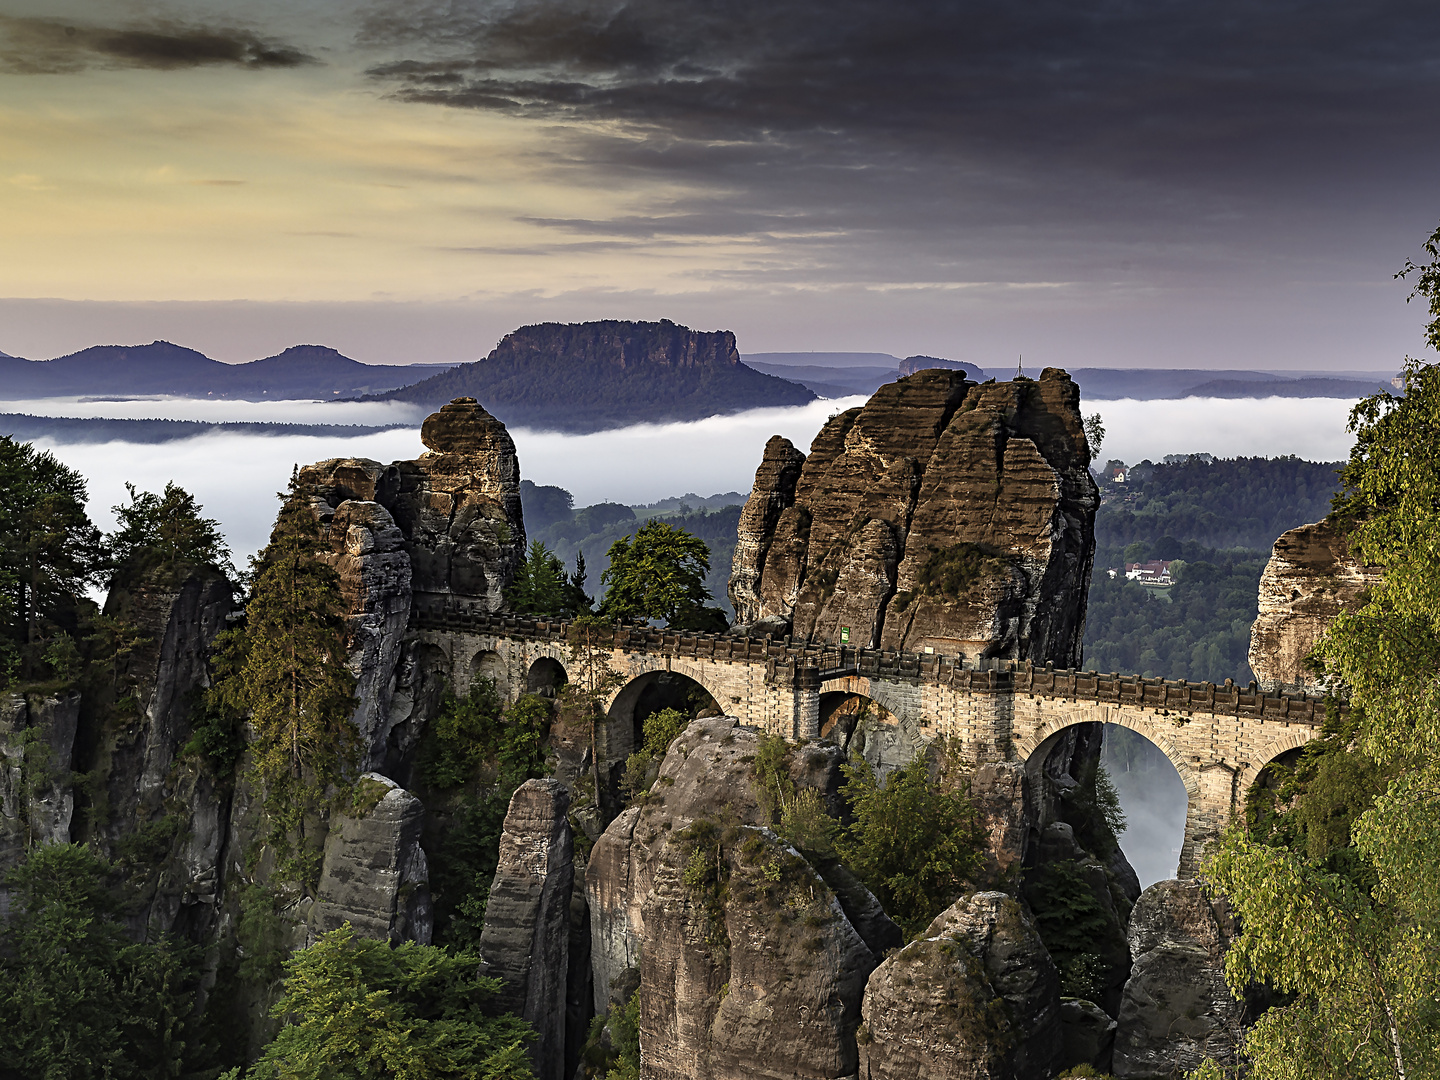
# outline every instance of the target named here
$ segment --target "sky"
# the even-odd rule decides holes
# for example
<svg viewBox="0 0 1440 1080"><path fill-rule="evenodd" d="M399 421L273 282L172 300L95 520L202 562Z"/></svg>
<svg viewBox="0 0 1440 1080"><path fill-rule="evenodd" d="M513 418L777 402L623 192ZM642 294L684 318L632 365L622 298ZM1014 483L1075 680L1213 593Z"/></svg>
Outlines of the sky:
<svg viewBox="0 0 1440 1080"><path fill-rule="evenodd" d="M1390 369L1419 348L1423 315L1393 276L1440 221L1434 178L1440 150L1440 8L1425 2L1038 0L1030 3L867 0L251 0L0 0L0 351L43 359L99 342L179 341L223 360L248 361L302 341L330 344L363 361L393 363L476 360L514 326L545 320L667 317L699 329L734 329L742 352L860 350L948 356L1004 371L1023 352L1027 365Z"/></svg>

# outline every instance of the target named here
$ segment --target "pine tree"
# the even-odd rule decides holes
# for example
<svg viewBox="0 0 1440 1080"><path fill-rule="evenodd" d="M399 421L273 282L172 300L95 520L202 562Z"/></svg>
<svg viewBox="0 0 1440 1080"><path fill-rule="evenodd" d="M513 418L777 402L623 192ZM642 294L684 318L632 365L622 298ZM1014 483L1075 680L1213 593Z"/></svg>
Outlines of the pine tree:
<svg viewBox="0 0 1440 1080"><path fill-rule="evenodd" d="M272 823L272 841L279 843L303 826L304 811L316 805L327 787L342 782L350 770L356 737L352 722L355 680L347 668L345 609L338 574L318 557L319 530L315 515L292 483L291 495L285 501L268 546L252 560L253 588L246 606L246 625L223 636L217 662L216 694L222 707L248 716L254 736L249 747L256 775L265 789L265 804Z"/></svg>

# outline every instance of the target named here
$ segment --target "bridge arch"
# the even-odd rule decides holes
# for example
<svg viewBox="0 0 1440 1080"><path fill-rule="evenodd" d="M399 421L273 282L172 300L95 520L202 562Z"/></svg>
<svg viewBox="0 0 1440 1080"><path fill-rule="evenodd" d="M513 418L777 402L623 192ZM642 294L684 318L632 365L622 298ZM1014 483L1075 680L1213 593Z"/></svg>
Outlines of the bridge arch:
<svg viewBox="0 0 1440 1080"><path fill-rule="evenodd" d="M618 689L607 710L607 744L604 757L612 763L623 763L639 744L642 738L641 728L644 718L663 708L675 708L692 715L707 708L719 711L719 696L698 677L701 673L684 670L677 664L668 669L656 668L638 673Z"/></svg>
<svg viewBox="0 0 1440 1080"><path fill-rule="evenodd" d="M508 667L504 658L498 651L490 648L482 648L473 654L469 662L467 674L467 689L477 678L488 677L495 681L497 691L505 700L510 697L510 683Z"/></svg>
<svg viewBox="0 0 1440 1080"><path fill-rule="evenodd" d="M568 675L564 666L557 658L548 655L539 657L530 664L526 678L526 692L540 694L547 697L555 697L561 687L568 683Z"/></svg>
<svg viewBox="0 0 1440 1080"><path fill-rule="evenodd" d="M1014 756L1023 763L1034 792L1041 790L1041 777L1048 772L1053 778L1068 769L1073 777L1080 778L1067 756L1067 735L1079 727L1092 726L1103 732L1103 744L1090 743L1109 767L1109 776L1129 823L1118 841L1143 887L1168 877L1192 877L1201 847L1214 832L1212 811L1217 785L1195 768L1193 758L1187 762L1163 717L1131 710L1111 710L1108 715L1050 719L1028 738L1016 740ZM1113 758L1117 750L1140 768L1134 773ZM1135 743L1127 747L1126 733L1136 736Z"/></svg>
<svg viewBox="0 0 1440 1080"><path fill-rule="evenodd" d="M1192 801L1201 795L1200 777L1160 725L1150 722L1145 714L1134 716L1117 711L1106 717L1105 722L1135 731L1161 751L1175 768L1189 797ZM1014 747L1015 757L1020 761L1041 766L1067 729L1086 723L1097 722L1091 717L1062 717L1050 720L1015 741Z"/></svg>

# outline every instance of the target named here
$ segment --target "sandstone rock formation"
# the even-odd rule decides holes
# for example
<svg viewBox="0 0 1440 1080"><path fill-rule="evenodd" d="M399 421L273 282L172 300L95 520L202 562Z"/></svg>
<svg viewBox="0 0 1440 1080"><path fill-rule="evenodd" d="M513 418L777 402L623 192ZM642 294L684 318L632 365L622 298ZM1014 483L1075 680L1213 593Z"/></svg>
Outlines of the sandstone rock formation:
<svg viewBox="0 0 1440 1080"><path fill-rule="evenodd" d="M524 556L525 537L519 493L519 467L514 444L505 426L469 398L458 398L427 418L422 428L422 440L430 452L413 461L396 462L386 470L376 497L390 512L405 538L412 565L412 585L417 597L463 597L492 612L501 608L503 591Z"/></svg>
<svg viewBox="0 0 1440 1080"><path fill-rule="evenodd" d="M302 489L311 493L311 503L320 521L325 544L320 557L338 572L349 613L347 620L350 639L349 666L357 681L355 721L364 754L363 769L375 769L383 765L389 732L402 716L393 715L396 673L412 608L411 560L405 549L405 539L388 510L373 499L384 467L370 459L329 459L301 469L297 477Z"/></svg>
<svg viewBox="0 0 1440 1080"><path fill-rule="evenodd" d="M1223 977L1223 956L1236 930L1228 913L1210 901L1199 883L1169 880L1156 883L1145 890L1131 915L1128 933L1134 966L1120 1006L1112 1069L1118 1080L1156 1080L1189 1073L1208 1056L1225 1065L1234 1064L1245 1006L1231 995Z"/></svg>
<svg viewBox="0 0 1440 1080"><path fill-rule="evenodd" d="M646 1076L846 1076L854 1071L853 1031L865 980L882 952L901 943L901 934L862 883L836 864L813 867L769 832L751 786L751 765L758 748L758 733L727 717L693 721L671 745L647 801L620 814L595 844L586 873L596 1011L624 1000L639 981ZM834 793L843 756L836 747L807 747L791 753L790 780L825 795ZM691 870L691 859L700 848L708 869ZM714 890L724 878L726 902L717 906Z"/></svg>
<svg viewBox="0 0 1440 1080"><path fill-rule="evenodd" d="M892 649L1020 658L1078 667L1098 501L1079 409L1079 389L1064 372L1048 368L1039 379L976 386L957 371L927 369L880 388L865 406L835 416L821 429L795 477L798 452L783 439L769 443L741 522L730 587L740 623L787 619L796 638Z"/></svg>
<svg viewBox="0 0 1440 1080"><path fill-rule="evenodd" d="M1058 974L1025 911L1011 896L1000 892L978 892L963 897L934 920L923 936L886 960L870 977L862 1007L864 1026L859 1036L860 1076L866 1080L899 1080L925 1076L929 1080L1037 1080L1053 1076L1063 1056Z"/></svg>
<svg viewBox="0 0 1440 1080"><path fill-rule="evenodd" d="M749 826L725 831L705 822L667 837L642 909L646 935L641 977L641 1042L646 1080L749 1080L753 1078L832 1078L853 1076L856 1068L855 1032L861 994L875 959L846 917L837 898L811 866L768 829Z"/></svg>
<svg viewBox="0 0 1440 1080"><path fill-rule="evenodd" d="M1328 520L1295 528L1279 537L1259 582L1259 612L1252 629L1249 662L1257 680L1266 691L1286 687L1318 688L1316 674L1305 664L1308 655L1340 610L1357 606L1363 593L1378 582L1378 571L1361 565L1350 553L1346 540Z"/></svg>
<svg viewBox="0 0 1440 1080"><path fill-rule="evenodd" d="M761 617L761 599L758 592L761 570L765 563L781 514L794 503L795 488L806 457L784 437L776 435L768 440L751 495L744 507L740 518L728 592L738 623L748 625Z"/></svg>
<svg viewBox="0 0 1440 1080"><path fill-rule="evenodd" d="M363 801L375 800L373 806L350 813L332 815L326 840L322 870L310 919L314 935L320 935L350 922L360 936L396 942L410 939L428 945L433 928L428 889L428 863L419 841L425 812L420 800L383 775L371 772L360 779L360 796Z"/></svg>
<svg viewBox="0 0 1440 1080"><path fill-rule="evenodd" d="M503 825L498 865L489 896L480 948L490 974L503 980L506 1007L534 1025L538 1037L529 1050L538 1080L561 1080L566 1053L567 977L569 969L570 917L574 875L572 839L567 814L571 799L567 791L554 779L531 779L522 784L512 797Z"/></svg>

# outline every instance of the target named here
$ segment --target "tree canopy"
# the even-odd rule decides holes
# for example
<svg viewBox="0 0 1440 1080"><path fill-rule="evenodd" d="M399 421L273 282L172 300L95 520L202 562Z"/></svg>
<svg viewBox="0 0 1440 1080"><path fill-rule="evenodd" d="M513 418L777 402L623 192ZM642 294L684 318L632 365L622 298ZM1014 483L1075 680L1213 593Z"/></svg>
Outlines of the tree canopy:
<svg viewBox="0 0 1440 1080"><path fill-rule="evenodd" d="M162 495L138 491L133 484L126 483L129 502L114 507L118 528L106 537L113 561L121 569L142 570L157 567L164 573L173 574L181 567L192 565L213 565L231 577L236 576L230 552L215 520L201 516L202 508L193 495L172 482L167 482Z"/></svg>
<svg viewBox="0 0 1440 1080"><path fill-rule="evenodd" d="M709 570L709 550L704 542L686 531L657 520L650 520L633 535L616 541L609 550L609 564L601 579L606 588L600 609L601 616L619 620L658 620L675 629L707 630L724 629L726 621L722 612L706 605L712 598L704 582Z"/></svg>
<svg viewBox="0 0 1440 1080"><path fill-rule="evenodd" d="M1288 1002L1265 1013L1248 1035L1245 1050L1255 1080L1395 1077L1418 1080L1440 1076L1440 1014L1435 995L1435 972L1440 966L1440 679L1440 397L1440 368L1407 358L1403 397L1382 392L1357 404L1350 422L1356 438L1333 515L1347 532L1352 552L1381 570L1382 579L1359 608L1339 615L1317 648L1318 659L1350 710L1298 771L1278 813L1231 831L1206 861L1205 873L1238 914L1242 929L1227 958L1227 977L1236 990L1260 981L1285 994ZM1427 299L1432 317L1427 342L1440 344L1440 236L1438 229L1425 246L1433 261L1419 270L1416 294Z"/></svg>
<svg viewBox="0 0 1440 1080"><path fill-rule="evenodd" d="M505 594L507 606L513 613L560 618L573 618L591 610L591 598L585 594L586 569L583 553L577 553L575 570L568 575L561 560L539 540L532 540L526 560L521 564Z"/></svg>
<svg viewBox="0 0 1440 1080"><path fill-rule="evenodd" d="M262 782L273 829L271 840L279 843L301 826L304 808L328 785L342 781L351 767L356 733L350 719L353 711L355 680L347 667L346 609L337 572L318 556L319 526L308 503L294 490L286 497L269 544L252 561L252 586L243 627L226 632L217 642L212 708L233 717L247 716L254 734L250 747L257 775Z"/></svg>
<svg viewBox="0 0 1440 1080"><path fill-rule="evenodd" d="M246 1075L251 1080L364 1080L380 1076L419 1080L470 1080L529 1080L533 1075L524 1045L534 1036L529 1024L496 1008L500 981L480 975L484 962L474 953L453 953L439 947L361 939L347 923L286 960L284 992L270 1012L287 1023ZM239 1080L239 1069L227 1074L227 1079Z"/></svg>
<svg viewBox="0 0 1440 1080"><path fill-rule="evenodd" d="M34 847L25 861L6 874L10 908L9 917L0 921L0 1079L12 1080L98 1080L180 1075L186 1040L183 1029L192 1008L196 981L188 948L167 941L141 944L128 941L118 920L118 904L105 885L110 867L84 846L59 844Z"/></svg>
<svg viewBox="0 0 1440 1080"><path fill-rule="evenodd" d="M50 637L75 630L75 609L82 599L87 585L98 584L106 562L102 538L86 513L87 490L83 477L48 453L0 435L0 686L17 676L27 679L40 676L44 643Z"/></svg>

